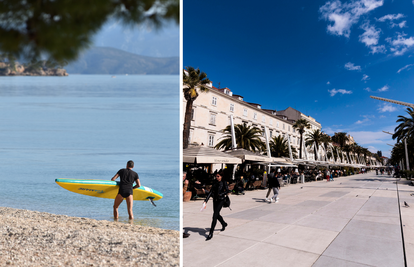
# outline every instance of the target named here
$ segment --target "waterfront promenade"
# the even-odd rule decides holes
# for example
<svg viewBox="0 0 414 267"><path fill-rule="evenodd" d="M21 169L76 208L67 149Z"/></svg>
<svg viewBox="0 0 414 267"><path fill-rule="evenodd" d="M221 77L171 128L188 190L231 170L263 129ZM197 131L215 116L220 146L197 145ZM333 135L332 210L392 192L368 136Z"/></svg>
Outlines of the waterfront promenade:
<svg viewBox="0 0 414 267"><path fill-rule="evenodd" d="M220 232L221 226L219 221L213 238L209 241L205 241L210 226L212 214L212 200L208 203L206 211L200 212L202 200L183 202L184 230L192 235L183 240L183 259L184 267L199 266L318 266L405 266L405 254L407 266L414 266L414 195L414 188L404 179L399 180L386 175L375 175L375 171L336 179L332 182L320 181L303 184L296 184L282 187L279 195L280 199L278 203L269 203L264 201L267 190L246 191L246 195L231 195L232 209L224 208L221 213L228 225L224 232ZM411 207L404 207L405 200Z"/></svg>

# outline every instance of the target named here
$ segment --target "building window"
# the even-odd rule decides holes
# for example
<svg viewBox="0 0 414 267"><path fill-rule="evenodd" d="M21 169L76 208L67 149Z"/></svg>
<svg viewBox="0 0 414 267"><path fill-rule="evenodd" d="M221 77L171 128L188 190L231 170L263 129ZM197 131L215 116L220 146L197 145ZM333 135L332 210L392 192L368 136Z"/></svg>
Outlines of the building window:
<svg viewBox="0 0 414 267"><path fill-rule="evenodd" d="M261 128L262 132L261 134L263 138L264 136L265 138L265 128L263 127Z"/></svg>
<svg viewBox="0 0 414 267"><path fill-rule="evenodd" d="M301 144L300 143L300 138L298 138L297 141L297 145Z"/></svg>
<svg viewBox="0 0 414 267"><path fill-rule="evenodd" d="M270 130L269 133L269 137L272 138L272 130Z"/></svg>
<svg viewBox="0 0 414 267"><path fill-rule="evenodd" d="M214 145L214 135L209 135L208 138L208 145L209 147L213 147Z"/></svg>
<svg viewBox="0 0 414 267"><path fill-rule="evenodd" d="M272 125L273 125L273 122L271 117L269 120L269 124Z"/></svg>
<svg viewBox="0 0 414 267"><path fill-rule="evenodd" d="M283 122L283 130L285 130L285 124Z"/></svg>
<svg viewBox="0 0 414 267"><path fill-rule="evenodd" d="M212 105L215 106L217 105L217 98L213 96L212 99Z"/></svg>
<svg viewBox="0 0 414 267"><path fill-rule="evenodd" d="M264 115L262 115L262 121L264 124L266 120Z"/></svg>
<svg viewBox="0 0 414 267"><path fill-rule="evenodd" d="M257 114L258 113L254 112L253 117L254 120L257 120Z"/></svg>
<svg viewBox="0 0 414 267"><path fill-rule="evenodd" d="M215 125L216 123L216 114L212 113L210 113L210 123L211 125Z"/></svg>
<svg viewBox="0 0 414 267"><path fill-rule="evenodd" d="M234 112L234 105L232 102L230 105L230 112Z"/></svg>
<svg viewBox="0 0 414 267"><path fill-rule="evenodd" d="M279 122L277 122L276 127L279 128Z"/></svg>
<svg viewBox="0 0 414 267"><path fill-rule="evenodd" d="M288 131L290 131L290 126L288 126Z"/></svg>
<svg viewBox="0 0 414 267"><path fill-rule="evenodd" d="M293 133L297 132L295 130L295 128L292 128Z"/></svg>
<svg viewBox="0 0 414 267"><path fill-rule="evenodd" d="M249 110L245 109L243 111L243 116L247 117L248 113L248 111Z"/></svg>

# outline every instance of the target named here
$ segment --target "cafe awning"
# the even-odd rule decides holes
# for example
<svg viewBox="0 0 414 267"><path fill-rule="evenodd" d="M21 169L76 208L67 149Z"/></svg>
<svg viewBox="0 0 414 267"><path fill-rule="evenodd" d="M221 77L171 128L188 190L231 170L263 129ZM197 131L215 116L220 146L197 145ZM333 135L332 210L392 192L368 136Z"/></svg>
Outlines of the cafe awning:
<svg viewBox="0 0 414 267"><path fill-rule="evenodd" d="M191 146L183 150L183 163L211 164L238 164L243 163L241 159L228 154L217 150L213 148L201 146Z"/></svg>
<svg viewBox="0 0 414 267"><path fill-rule="evenodd" d="M271 157L265 156L240 148L241 149L234 149L223 152L225 153L232 156L242 159L243 161L262 162L271 162L273 161Z"/></svg>

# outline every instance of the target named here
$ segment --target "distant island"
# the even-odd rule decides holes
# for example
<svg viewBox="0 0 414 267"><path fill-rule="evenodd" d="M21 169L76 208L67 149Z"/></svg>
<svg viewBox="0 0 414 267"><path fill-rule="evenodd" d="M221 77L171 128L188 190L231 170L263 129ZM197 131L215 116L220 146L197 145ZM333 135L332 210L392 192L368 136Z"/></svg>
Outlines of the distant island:
<svg viewBox="0 0 414 267"><path fill-rule="evenodd" d="M52 64L48 61L44 61L34 62L22 64L16 61L6 62L0 62L0 76L69 76L65 69L56 66L56 64Z"/></svg>
<svg viewBox="0 0 414 267"><path fill-rule="evenodd" d="M0 54L0 76L68 76L68 74L101 74L118 75L122 74L141 75L179 75L179 57L166 57L162 58L143 56L131 53L118 49L106 47L92 47L80 55L78 59L68 64L67 62L59 63L46 60L21 64L14 59L8 59Z"/></svg>
<svg viewBox="0 0 414 267"><path fill-rule="evenodd" d="M77 60L69 63L65 68L68 73L73 74L109 74L113 75L126 74L138 74L143 75L147 74L170 75L179 75L179 57L163 57L163 58L143 56L117 49L108 47L92 47L79 56Z"/></svg>

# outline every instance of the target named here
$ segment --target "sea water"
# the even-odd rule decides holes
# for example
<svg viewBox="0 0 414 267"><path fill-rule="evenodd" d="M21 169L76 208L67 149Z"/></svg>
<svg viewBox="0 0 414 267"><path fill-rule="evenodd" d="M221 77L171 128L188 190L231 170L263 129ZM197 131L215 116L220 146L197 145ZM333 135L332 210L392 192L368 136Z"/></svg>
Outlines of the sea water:
<svg viewBox="0 0 414 267"><path fill-rule="evenodd" d="M103 220L113 220L113 200L86 196L67 191L55 183L55 178L98 179L110 180L120 168L125 168L127 160L133 160L142 185L155 189L164 195L163 199L155 202L156 208L148 201L134 201L134 223L179 231L179 76L141 75L118 76L102 75L71 75L67 77L0 77L0 206L8 207ZM120 221L129 221L125 200L119 208Z"/></svg>

